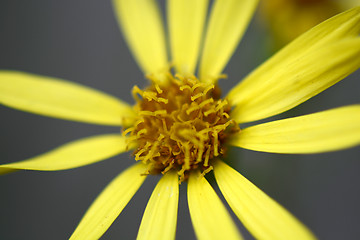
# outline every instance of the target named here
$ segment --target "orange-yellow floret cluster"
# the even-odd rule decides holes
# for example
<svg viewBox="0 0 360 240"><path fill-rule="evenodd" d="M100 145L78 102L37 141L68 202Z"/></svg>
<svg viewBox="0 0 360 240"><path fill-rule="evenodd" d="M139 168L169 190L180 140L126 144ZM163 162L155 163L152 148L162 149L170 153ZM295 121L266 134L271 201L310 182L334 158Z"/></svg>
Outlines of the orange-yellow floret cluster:
<svg viewBox="0 0 360 240"><path fill-rule="evenodd" d="M178 76L174 77L169 74L169 80L167 85L159 85L154 83L149 87L144 90L139 89L136 85L133 89L133 94L136 101L135 109L139 117L133 126L125 130L123 134L129 136L128 141L129 144L136 144L136 149L134 153L136 161L140 160L148 165L148 169L146 174L153 174L164 173L172 169L176 170L180 176L181 181L186 179L189 172L194 169L199 169L204 174L212 170L211 161L214 157L222 156L226 151L225 140L230 134L239 130L236 123L230 119L229 113L231 109L227 101L220 99L220 92L216 85L208 85L200 82L194 77L182 77Z"/></svg>

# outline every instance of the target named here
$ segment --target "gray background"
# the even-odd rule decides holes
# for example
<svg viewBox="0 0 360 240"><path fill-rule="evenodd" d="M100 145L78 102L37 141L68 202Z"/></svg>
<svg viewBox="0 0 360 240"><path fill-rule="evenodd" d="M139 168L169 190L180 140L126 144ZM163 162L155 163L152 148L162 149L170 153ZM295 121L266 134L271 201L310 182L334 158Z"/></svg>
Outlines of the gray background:
<svg viewBox="0 0 360 240"><path fill-rule="evenodd" d="M66 79L98 89L132 103L130 90L134 84L143 87L146 83L124 42L112 12L110 1L82 0L34 0L30 1L0 0L0 69L8 69L19 70ZM235 167L245 176L288 209L313 230L320 239L353 239L360 235L359 221L360 211L360 190L358 186L360 179L360 147L350 149L331 153L311 155L283 155L260 153L244 150L235 150L231 153L236 156ZM38 172L26 171L0 176L0 239L68 239L87 208L102 189L122 170L134 162L129 152L96 164L71 170L55 172ZM118 128L98 126L54 119L25 113L0 106L1 121L0 128L0 163L19 161L44 152L69 141L102 133L119 132ZM264 44L267 34L253 21L238 49L225 70L230 78L221 81L220 85L226 92L251 70L266 59ZM347 79L307 102L277 118L305 114L340 106L360 102L359 88L359 71ZM158 177L149 177L118 218L101 239L135 239L144 208ZM177 239L191 239L195 238L187 208L186 197L186 184L182 184L181 188L177 234ZM246 230L241 229L245 236L251 239Z"/></svg>

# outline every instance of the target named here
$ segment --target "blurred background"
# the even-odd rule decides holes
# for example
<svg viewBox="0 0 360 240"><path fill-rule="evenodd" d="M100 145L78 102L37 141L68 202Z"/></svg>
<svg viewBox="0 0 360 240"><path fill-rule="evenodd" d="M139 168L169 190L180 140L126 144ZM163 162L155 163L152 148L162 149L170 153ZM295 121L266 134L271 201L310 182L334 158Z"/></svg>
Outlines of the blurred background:
<svg viewBox="0 0 360 240"><path fill-rule="evenodd" d="M83 0L34 0L30 1L10 0L0 0L0 69L17 70L64 79L91 87L133 103L130 90L135 84L141 87L146 86L146 80L133 59L120 32L111 7L111 1ZM350 149L329 153L306 155L269 154L237 149L231 152L234 167L251 181L284 206L302 221L321 239L354 239L360 235L360 187L360 146ZM131 153L126 153L102 162L76 169L56 172L44 172L22 171L0 177L0 239L67 239L74 230L87 208L106 185L124 169L134 163ZM104 133L119 132L118 128L78 123L39 116L0 106L0 164L16 162L45 152L67 142L85 137ZM274 13L271 6L261 5L238 48L224 72L228 75L228 79L219 81L224 94L253 69L267 59L288 40L281 37L277 29L280 22L284 25L283 31L302 19L295 9L303 10L303 4L310 4L306 9L312 10L310 2L322 2L322 10L329 8L328 1L297 0L297 5L292 6L292 18L275 19L280 13ZM270 119L277 119L311 113L345 105L360 103L360 72L357 71L345 80L292 110ZM150 176L118 218L101 239L135 239L144 208L159 177ZM177 239L195 239L186 202L186 184L181 184ZM248 240L252 238L235 218L235 220ZM331 7L330 16L342 10L337 7ZM274 9L287 9L282 4ZM159 1L164 9L164 1Z"/></svg>

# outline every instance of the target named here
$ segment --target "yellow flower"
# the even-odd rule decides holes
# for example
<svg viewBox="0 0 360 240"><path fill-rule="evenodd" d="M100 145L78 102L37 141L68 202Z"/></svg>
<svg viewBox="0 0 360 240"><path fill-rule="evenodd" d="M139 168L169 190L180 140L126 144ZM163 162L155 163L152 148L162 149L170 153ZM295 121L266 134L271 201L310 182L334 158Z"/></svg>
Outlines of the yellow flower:
<svg viewBox="0 0 360 240"><path fill-rule="evenodd" d="M312 27L329 18L345 10L359 5L358 0L344 0L340 1L334 0L265 0L260 2L259 12L260 19L262 24L269 28L272 38L273 43L276 48L280 48L294 39Z"/></svg>
<svg viewBox="0 0 360 240"><path fill-rule="evenodd" d="M297 39L251 73L228 93L224 100L219 97L217 81L238 43L255 9L257 1L218 0L214 2L205 31L204 42L202 47L202 35L208 7L208 0L169 0L167 5L171 56L176 75L169 73L164 30L156 1L149 0L113 0L114 8L127 41L139 65L151 81L151 85L143 91L135 86L133 92L137 104L133 107L115 98L92 89L62 80L11 71L0 71L0 103L18 109L52 117L83 122L123 127L123 134L110 134L91 137L66 144L45 154L20 162L0 165L1 174L23 169L45 171L64 170L97 162L131 149L139 162L123 172L110 183L91 206L70 239L99 239L127 204L148 175L162 173L162 177L152 193L143 216L138 235L138 239L171 239L175 237L178 207L179 182L186 181L188 186L188 201L191 218L198 239L241 239L241 236L226 209L204 176L212 169L222 194L234 212L254 237L261 239L314 239L313 234L293 216L244 177L221 160L228 146L235 146L257 151L280 153L315 153L336 150L358 145L360 141L360 105L354 105L288 119L279 120L239 129L237 125L262 119L281 113L298 105L331 86L360 67L360 8L355 8L332 18L314 28ZM193 75L199 58L198 79Z"/></svg>

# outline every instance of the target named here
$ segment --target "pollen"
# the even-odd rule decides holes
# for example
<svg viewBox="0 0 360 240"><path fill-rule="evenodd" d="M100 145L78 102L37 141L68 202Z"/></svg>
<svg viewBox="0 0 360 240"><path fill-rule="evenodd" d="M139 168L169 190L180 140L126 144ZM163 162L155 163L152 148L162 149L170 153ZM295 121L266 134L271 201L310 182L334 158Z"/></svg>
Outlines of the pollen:
<svg viewBox="0 0 360 240"><path fill-rule="evenodd" d="M226 99L220 99L220 89L215 85L210 85L200 82L196 77L191 77L173 76L169 74L169 80L167 85L158 85L155 82L143 91L135 85L132 92L137 104L133 107L137 113L138 117L133 126L128 128L123 131L123 135L128 136L128 144L135 144L136 148L134 152L135 160L144 162L148 166L145 174L163 174L170 170L177 171L181 181L187 180L189 172L197 168L204 175L212 170L212 159L223 156L226 152L226 139L232 134L240 130L235 121L230 119L230 112L231 108Z"/></svg>

